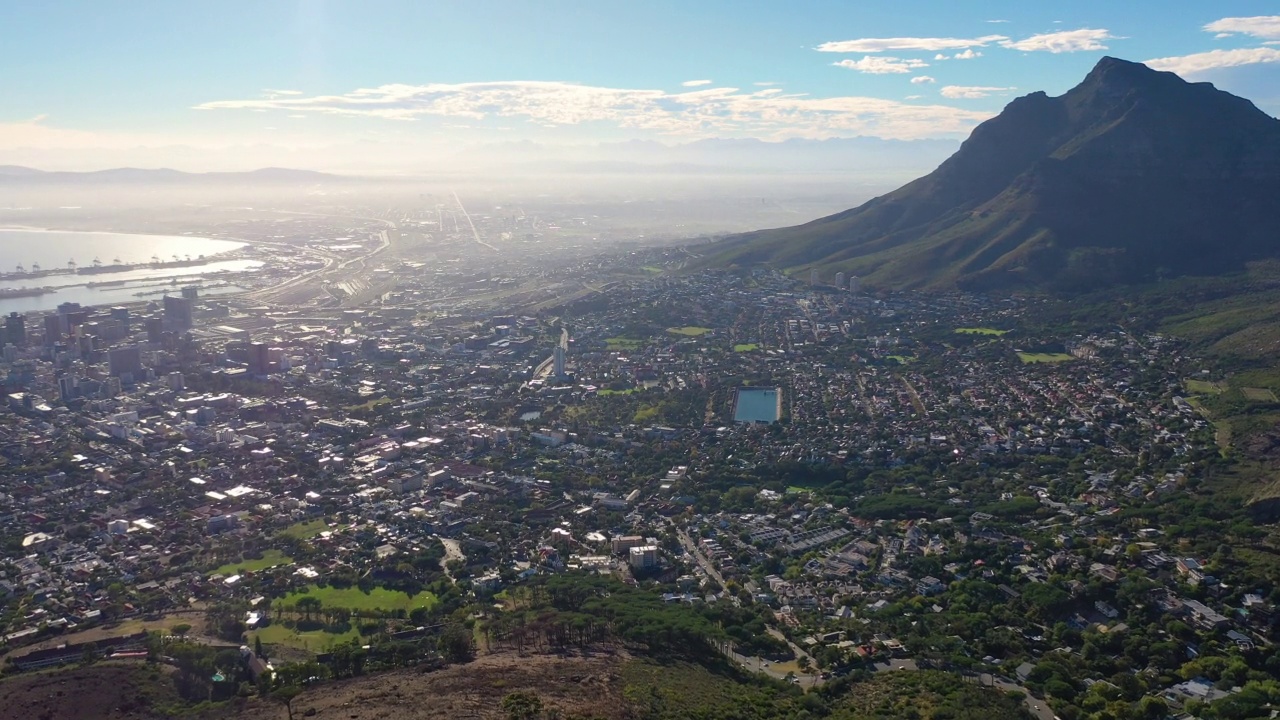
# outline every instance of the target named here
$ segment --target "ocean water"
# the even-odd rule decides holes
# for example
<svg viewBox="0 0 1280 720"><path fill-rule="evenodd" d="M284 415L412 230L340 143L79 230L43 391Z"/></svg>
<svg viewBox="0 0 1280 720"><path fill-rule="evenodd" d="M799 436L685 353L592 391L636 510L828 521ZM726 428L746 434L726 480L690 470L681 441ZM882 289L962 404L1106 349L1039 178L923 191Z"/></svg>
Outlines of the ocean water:
<svg viewBox="0 0 1280 720"><path fill-rule="evenodd" d="M153 262L153 257L165 261L205 258L207 262L182 267L154 268L143 266L125 271L96 274L54 274L40 277L0 280L0 290L32 287L49 287L57 290L43 295L0 299L0 316L12 311L27 312L51 310L65 302L77 302L88 307L154 300L159 302L162 296L151 293L172 283L172 293L177 295L182 285L197 284L202 276L209 282L220 282L219 274L252 271L262 266L261 261L220 257L247 244L242 242L194 237L13 229L0 229L0 273L13 273L20 264L29 272L37 262L42 270L67 269L69 259L81 267L90 267L95 258L108 265L118 261L128 264ZM225 287L203 291L202 296L237 292L239 288Z"/></svg>
<svg viewBox="0 0 1280 720"><path fill-rule="evenodd" d="M17 265L22 265L30 272L33 263L37 263L44 269L65 268L72 259L81 267L90 266L96 257L106 264L112 264L117 259L124 263L149 263L154 256L163 261L173 261L175 254L179 259L206 257L235 250L244 246L243 242L198 237L88 232L54 231L22 229L0 229L0 272L14 272Z"/></svg>

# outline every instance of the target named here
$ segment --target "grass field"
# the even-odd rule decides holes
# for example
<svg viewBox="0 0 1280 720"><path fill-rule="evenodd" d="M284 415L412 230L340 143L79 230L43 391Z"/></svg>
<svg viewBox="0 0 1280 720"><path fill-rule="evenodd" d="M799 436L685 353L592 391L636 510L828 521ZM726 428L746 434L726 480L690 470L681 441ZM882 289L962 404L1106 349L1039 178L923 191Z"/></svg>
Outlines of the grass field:
<svg viewBox="0 0 1280 720"><path fill-rule="evenodd" d="M982 327L966 328L956 328L954 333L961 334L981 335L1002 336L1010 331Z"/></svg>
<svg viewBox="0 0 1280 720"><path fill-rule="evenodd" d="M1191 393L1205 395L1214 395L1222 393L1225 388L1219 383L1204 381L1200 380L1188 379L1185 382L1186 390Z"/></svg>
<svg viewBox="0 0 1280 720"><path fill-rule="evenodd" d="M309 539L317 536L328 529L326 522L322 519L315 519L291 525L277 533L281 536L295 538L301 540Z"/></svg>
<svg viewBox="0 0 1280 720"><path fill-rule="evenodd" d="M694 326L684 326L686 327L668 328L667 332L674 334L692 337L697 337L709 333L713 329Z"/></svg>
<svg viewBox="0 0 1280 720"><path fill-rule="evenodd" d="M664 272L663 268L652 266L643 266L642 269L647 272L658 274Z"/></svg>
<svg viewBox="0 0 1280 720"><path fill-rule="evenodd" d="M754 343L745 343L741 344L736 344L733 348L734 352L750 352L759 349L759 345Z"/></svg>
<svg viewBox="0 0 1280 720"><path fill-rule="evenodd" d="M283 645L313 652L322 652L334 644L344 642L359 637L359 633L354 628L343 633L332 633L322 630L300 632L290 629L279 623L274 623L257 631L252 634L268 645Z"/></svg>
<svg viewBox="0 0 1280 720"><path fill-rule="evenodd" d="M292 563L293 559L284 555L278 550L272 549L264 552L262 558L256 559L248 559L238 562L228 563L211 571L211 574L229 576L249 572L258 572L279 565Z"/></svg>
<svg viewBox="0 0 1280 720"><path fill-rule="evenodd" d="M1072 355L1064 353L1035 353L1017 352L1018 356L1024 364L1049 363L1057 363L1070 361L1075 359Z"/></svg>
<svg viewBox="0 0 1280 720"><path fill-rule="evenodd" d="M357 587L342 588L310 586L306 591L291 593L279 602L286 607L295 605L303 597L310 596L318 598L321 602L323 607L353 610L373 610L392 611L402 609L406 611L420 607L429 608L435 605L437 598L429 592L424 592L412 597L403 592L390 590L383 588L375 588L367 594Z"/></svg>
<svg viewBox="0 0 1280 720"><path fill-rule="evenodd" d="M916 359L912 357L898 355L891 355L886 357L887 359L892 360L898 363L903 365L908 364L914 361Z"/></svg>
<svg viewBox="0 0 1280 720"><path fill-rule="evenodd" d="M376 399L372 399L362 404L347 406L345 408L348 412L365 411L372 411L383 405L388 405L392 403L391 399L385 397L381 397Z"/></svg>
<svg viewBox="0 0 1280 720"><path fill-rule="evenodd" d="M641 388L630 388L623 390L602 389L597 391L597 395L601 396L620 395L630 395L641 391Z"/></svg>
<svg viewBox="0 0 1280 720"><path fill-rule="evenodd" d="M645 340L619 337L607 338L605 342L609 350L634 350L640 348L645 344Z"/></svg>
<svg viewBox="0 0 1280 720"><path fill-rule="evenodd" d="M1245 398L1251 401L1258 402L1266 402L1273 403L1277 402L1277 398L1274 392L1267 388L1251 387L1242 387L1241 391Z"/></svg>

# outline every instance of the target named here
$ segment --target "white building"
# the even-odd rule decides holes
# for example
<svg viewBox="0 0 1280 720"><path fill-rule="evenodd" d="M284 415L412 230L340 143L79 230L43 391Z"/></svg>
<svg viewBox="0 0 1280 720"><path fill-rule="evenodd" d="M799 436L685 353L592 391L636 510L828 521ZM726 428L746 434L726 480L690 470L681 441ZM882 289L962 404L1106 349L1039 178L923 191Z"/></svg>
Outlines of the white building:
<svg viewBox="0 0 1280 720"><path fill-rule="evenodd" d="M658 555L658 547L651 545L647 545L630 548L630 564L633 569L644 569L656 567Z"/></svg>

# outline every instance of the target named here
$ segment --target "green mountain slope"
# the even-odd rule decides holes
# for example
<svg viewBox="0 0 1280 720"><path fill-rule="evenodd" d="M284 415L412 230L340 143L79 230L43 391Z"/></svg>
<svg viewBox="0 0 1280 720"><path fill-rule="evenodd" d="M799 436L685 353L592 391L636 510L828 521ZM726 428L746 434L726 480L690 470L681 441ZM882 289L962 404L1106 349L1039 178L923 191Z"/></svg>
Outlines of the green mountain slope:
<svg viewBox="0 0 1280 720"><path fill-rule="evenodd" d="M861 276L869 285L891 287L959 287L982 290L1008 288L1074 290L1188 274L1214 274L1240 270L1248 260L1274 256L1280 236L1280 124L1242 98L1131 62L1104 57L1079 86L1056 99L1039 92L1014 100L1001 114L979 126L957 152L932 173L860 207L799 226L733 236L709 248L702 265L767 264L788 268L817 267L827 277L841 270Z"/></svg>

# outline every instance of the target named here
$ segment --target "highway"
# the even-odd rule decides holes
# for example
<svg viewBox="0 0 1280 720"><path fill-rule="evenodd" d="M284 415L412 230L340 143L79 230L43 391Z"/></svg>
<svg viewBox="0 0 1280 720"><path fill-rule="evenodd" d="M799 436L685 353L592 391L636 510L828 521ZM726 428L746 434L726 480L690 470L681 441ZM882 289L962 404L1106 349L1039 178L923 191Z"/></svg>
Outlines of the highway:
<svg viewBox="0 0 1280 720"><path fill-rule="evenodd" d="M472 232L475 242L491 250L496 253L499 252L497 248L481 239L475 226L469 214L461 202L455 190L453 194L455 201L463 215L467 221Z"/></svg>

